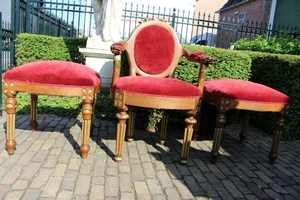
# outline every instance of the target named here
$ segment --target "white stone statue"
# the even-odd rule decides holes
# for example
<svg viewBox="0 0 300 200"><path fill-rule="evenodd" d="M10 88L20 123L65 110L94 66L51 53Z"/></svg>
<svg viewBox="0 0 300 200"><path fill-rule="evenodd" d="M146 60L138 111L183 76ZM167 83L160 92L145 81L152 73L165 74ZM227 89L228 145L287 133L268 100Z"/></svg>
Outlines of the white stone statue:
<svg viewBox="0 0 300 200"><path fill-rule="evenodd" d="M92 38L99 38L104 42L118 42L120 39L120 27L122 14L123 4L123 0L94 0L93 7L94 11L95 25L95 31L93 34Z"/></svg>

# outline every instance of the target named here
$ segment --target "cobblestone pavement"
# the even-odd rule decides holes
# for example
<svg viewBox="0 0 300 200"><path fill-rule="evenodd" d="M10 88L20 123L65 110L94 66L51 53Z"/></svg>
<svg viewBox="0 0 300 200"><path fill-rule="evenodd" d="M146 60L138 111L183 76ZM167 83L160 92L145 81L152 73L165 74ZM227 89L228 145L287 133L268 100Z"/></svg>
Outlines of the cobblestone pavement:
<svg viewBox="0 0 300 200"><path fill-rule="evenodd" d="M6 120L5 116L0 118L0 199L10 200L19 199L29 200L40 199L48 200L53 199L89 199L94 200L107 199L139 199L143 200L152 199L168 199L172 200L183 199L300 199L300 141L294 142L285 141L280 143L279 156L274 166L268 164L268 154L271 143L271 138L256 128L249 127L247 141L243 144L238 143L239 124L230 125L225 130L221 145L221 155L216 164L211 164L209 155L212 144L211 140L192 142L188 165L183 167L179 164L181 149L182 135L168 134L166 146L162 146L157 143L159 139L158 134L137 132L135 136L136 140L131 143L125 143L123 161L119 164L113 161L115 146L115 124L108 121L95 120L95 128L90 141L91 148L88 159L81 159L79 148L81 141L81 119L71 119L48 115L38 115L39 126L36 132L30 132L29 115L17 115L16 120L16 135L17 147L14 155L8 155L5 149L5 134Z"/></svg>

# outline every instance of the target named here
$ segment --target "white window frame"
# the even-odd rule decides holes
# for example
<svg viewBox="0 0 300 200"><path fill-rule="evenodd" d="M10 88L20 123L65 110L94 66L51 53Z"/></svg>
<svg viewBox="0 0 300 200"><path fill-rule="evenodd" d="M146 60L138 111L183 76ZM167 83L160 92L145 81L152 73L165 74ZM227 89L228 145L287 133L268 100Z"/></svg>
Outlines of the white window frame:
<svg viewBox="0 0 300 200"><path fill-rule="evenodd" d="M237 21L239 22L242 21L243 23L246 17L246 12L242 12L240 13L239 13L237 17Z"/></svg>

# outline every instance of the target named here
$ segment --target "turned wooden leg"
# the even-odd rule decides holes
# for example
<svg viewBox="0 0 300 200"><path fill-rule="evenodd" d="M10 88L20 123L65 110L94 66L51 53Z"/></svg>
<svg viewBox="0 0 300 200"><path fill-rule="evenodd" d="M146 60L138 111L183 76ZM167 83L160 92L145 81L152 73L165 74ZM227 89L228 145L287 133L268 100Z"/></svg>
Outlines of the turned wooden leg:
<svg viewBox="0 0 300 200"><path fill-rule="evenodd" d="M219 111L216 118L216 128L215 128L213 144L212 150L210 154L211 156L211 163L216 163L217 159L219 156L219 150L222 134L223 128L226 121L226 117L224 112L220 111Z"/></svg>
<svg viewBox="0 0 300 200"><path fill-rule="evenodd" d="M94 123L95 119L95 107L97 99L97 93L94 93L94 98L92 104L92 108L93 110L91 118L91 123L90 134L94 132L93 131L95 127Z"/></svg>
<svg viewBox="0 0 300 200"><path fill-rule="evenodd" d="M30 117L31 119L30 123L31 129L33 132L36 131L37 125L38 125L37 120L37 105L38 95L34 94L31 94L31 113Z"/></svg>
<svg viewBox="0 0 300 200"><path fill-rule="evenodd" d="M163 110L162 115L161 127L160 140L160 144L163 145L165 144L166 135L168 122L168 112L167 110Z"/></svg>
<svg viewBox="0 0 300 200"><path fill-rule="evenodd" d="M278 157L278 151L280 140L281 134L284 126L285 116L288 114L290 106L288 104L287 107L286 105L281 113L280 113L276 122L274 136L273 135L273 140L270 153L269 154L269 162L272 166L275 162L275 161Z"/></svg>
<svg viewBox="0 0 300 200"><path fill-rule="evenodd" d="M194 130L192 139L193 141L197 141L198 135L199 137L200 123L201 114L200 109L196 114L195 118L197 121L197 122L194 127Z"/></svg>
<svg viewBox="0 0 300 200"><path fill-rule="evenodd" d="M89 142L91 126L92 117L93 109L92 101L86 98L82 101L84 101L84 103L82 107L82 114L83 118L82 127L82 144L80 147L81 153L82 158L84 159L88 157L88 153L90 149Z"/></svg>
<svg viewBox="0 0 300 200"><path fill-rule="evenodd" d="M135 121L136 116L136 112L135 112L134 108L130 108L128 113L129 113L128 125L127 136L127 140L128 142L132 142L134 139L133 140L134 135Z"/></svg>
<svg viewBox="0 0 300 200"><path fill-rule="evenodd" d="M116 116L118 119L119 120L117 125L116 142L116 154L114 160L118 163L120 163L122 160L122 156L124 143L126 127L126 121L129 117L129 115L124 111L120 111Z"/></svg>
<svg viewBox="0 0 300 200"><path fill-rule="evenodd" d="M15 98L16 96L16 94L9 93L6 93L7 98L5 102L6 110L7 114L6 119L7 126L6 131L6 143L5 143L7 150L8 154L14 154L14 152L17 142L16 144L15 137L15 116L17 104L17 102Z"/></svg>
<svg viewBox="0 0 300 200"><path fill-rule="evenodd" d="M190 145L193 133L193 127L197 122L194 116L189 116L191 117L185 119L186 125L186 127L184 133L183 144L181 157L181 161L180 161L182 165L186 165L187 163L187 158L189 153Z"/></svg>
<svg viewBox="0 0 300 200"><path fill-rule="evenodd" d="M249 120L250 115L250 111L243 111L245 112L243 118L241 130L241 132L239 136L240 136L240 142L242 143L244 142L247 135L246 131L247 131Z"/></svg>

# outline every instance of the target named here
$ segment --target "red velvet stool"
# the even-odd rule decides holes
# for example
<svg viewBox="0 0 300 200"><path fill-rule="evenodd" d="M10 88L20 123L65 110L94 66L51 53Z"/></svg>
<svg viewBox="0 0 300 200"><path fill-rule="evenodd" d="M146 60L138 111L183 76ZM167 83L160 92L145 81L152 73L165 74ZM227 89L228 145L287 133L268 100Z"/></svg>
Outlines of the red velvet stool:
<svg viewBox="0 0 300 200"><path fill-rule="evenodd" d="M246 137L246 131L248 124L250 111L274 112L278 112L279 116L277 120L271 150L269 154L269 163L273 165L279 154L277 154L281 135L284 124L284 118L288 113L290 108L291 100L288 96L276 90L261 84L248 81L231 79L222 79L218 80L205 81L203 100L215 105L218 111L216 118L216 124L213 145L211 153L211 162L215 163L219 155L219 148L223 129L226 119L225 114L228 109L236 109L245 110L246 112L244 116L240 136L240 142L244 141Z"/></svg>
<svg viewBox="0 0 300 200"><path fill-rule="evenodd" d="M37 100L39 94L44 95L65 96L69 97L74 96L78 96L83 100L82 113L83 117L82 130L82 144L80 148L82 154L82 158L87 158L89 149L90 149L89 142L90 130L93 123L94 116L94 112L93 112L97 94L100 90L100 82L101 82L99 74L95 71L87 66L71 62L59 61L39 61L22 65L10 70L4 74L4 93L7 97L5 104L7 114L6 147L9 154L13 154L16 146L15 135L15 116L17 105L16 96L18 92L27 92L31 94L31 120L30 124L33 132L35 131L37 126Z"/></svg>

